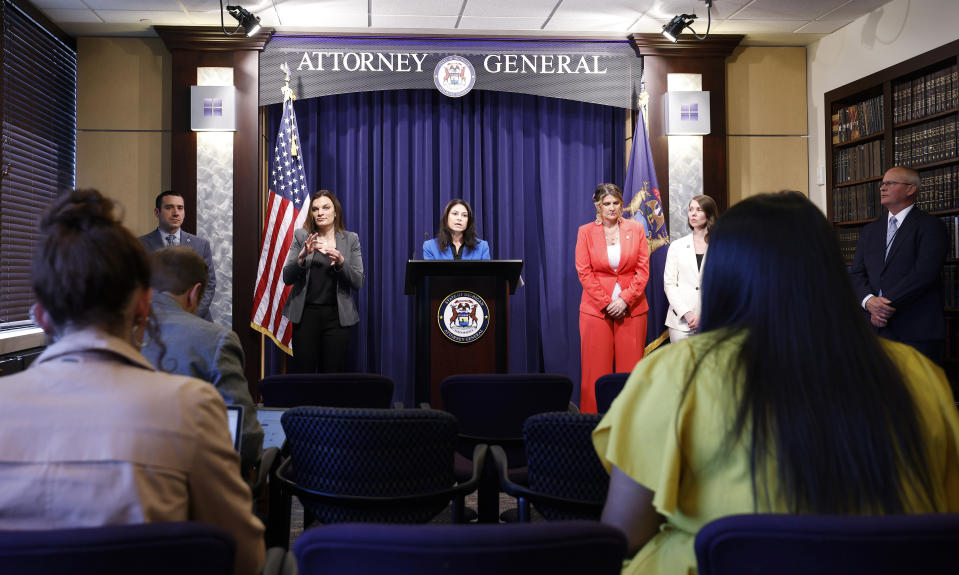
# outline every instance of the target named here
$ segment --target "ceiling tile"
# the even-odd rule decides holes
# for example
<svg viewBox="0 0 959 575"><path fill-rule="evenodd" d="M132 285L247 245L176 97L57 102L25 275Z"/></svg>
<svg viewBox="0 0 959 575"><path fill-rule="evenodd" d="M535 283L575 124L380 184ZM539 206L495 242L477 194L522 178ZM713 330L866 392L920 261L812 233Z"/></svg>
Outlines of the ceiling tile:
<svg viewBox="0 0 959 575"><path fill-rule="evenodd" d="M39 9L44 10L48 9L71 10L87 10L81 0L33 0L33 5Z"/></svg>
<svg viewBox="0 0 959 575"><path fill-rule="evenodd" d="M540 26L552 12L558 0L469 0L463 13L464 17L503 19L516 18L540 18Z"/></svg>
<svg viewBox="0 0 959 575"><path fill-rule="evenodd" d="M890 0L853 0L846 4L841 6L837 9L823 16L822 20L843 21L850 22L879 7L890 2Z"/></svg>
<svg viewBox="0 0 959 575"><path fill-rule="evenodd" d="M175 12L183 13L183 11L178 3L174 0L84 0L84 4L91 9L96 11L107 10L132 11Z"/></svg>
<svg viewBox="0 0 959 575"><path fill-rule="evenodd" d="M593 15L595 16L572 17L554 17L549 21L544 29L548 31L617 31L625 34L635 20L635 18L624 18L606 15Z"/></svg>
<svg viewBox="0 0 959 575"><path fill-rule="evenodd" d="M446 16L438 15L434 16L412 15L381 15L374 12L372 19L372 27L376 28L395 29L412 29L445 30L452 29L456 24L458 16Z"/></svg>
<svg viewBox="0 0 959 575"><path fill-rule="evenodd" d="M147 25L168 25L181 26L198 25L197 20L184 12L156 11L105 10L96 10L96 14L106 23L135 23L144 20L148 20Z"/></svg>
<svg viewBox="0 0 959 575"><path fill-rule="evenodd" d="M525 18L513 17L505 18L483 17L468 17L464 16L460 22L459 29L476 30L514 30L518 31L535 30L540 30L546 18Z"/></svg>
<svg viewBox="0 0 959 575"><path fill-rule="evenodd" d="M88 23L103 22L95 13L89 10L42 9L41 11L49 18L53 21L59 24L72 23Z"/></svg>
<svg viewBox="0 0 959 575"><path fill-rule="evenodd" d="M836 20L820 20L810 22L797 29L796 32L801 33L829 34L849 24L849 20L834 21Z"/></svg>
<svg viewBox="0 0 959 575"><path fill-rule="evenodd" d="M424 17L441 16L451 16L458 17L462 3L460 0L372 0L372 12L375 24L377 15L398 15Z"/></svg>
<svg viewBox="0 0 959 575"><path fill-rule="evenodd" d="M807 23L803 21L782 21L760 20L727 20L718 23L714 22L709 33L724 33L739 34L762 33L766 34L773 33L789 33L793 32L800 27ZM705 31L705 26L702 27L696 26L696 30L701 36Z"/></svg>
<svg viewBox="0 0 959 575"><path fill-rule="evenodd" d="M285 3L277 5L279 24L287 26L312 27L319 29L331 27L367 28L369 21L365 5L362 12L352 10L348 11L330 10L320 10L312 6L291 6Z"/></svg>
<svg viewBox="0 0 959 575"><path fill-rule="evenodd" d="M822 15L835 9L849 0L756 0L734 15L734 20L813 20Z"/></svg>

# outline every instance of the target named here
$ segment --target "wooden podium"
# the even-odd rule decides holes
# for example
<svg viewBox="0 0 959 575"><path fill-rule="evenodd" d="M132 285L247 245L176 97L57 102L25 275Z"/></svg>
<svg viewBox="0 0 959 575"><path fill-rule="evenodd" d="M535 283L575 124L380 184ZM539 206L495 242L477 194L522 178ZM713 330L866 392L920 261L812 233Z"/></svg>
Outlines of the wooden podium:
<svg viewBox="0 0 959 575"><path fill-rule="evenodd" d="M440 260L408 260L406 270L405 293L415 296L415 384L414 397L417 404L428 400L435 408L441 407L440 382L449 375L468 373L506 373L508 369L509 329L508 296L516 291L523 260L482 260L462 261Z"/></svg>

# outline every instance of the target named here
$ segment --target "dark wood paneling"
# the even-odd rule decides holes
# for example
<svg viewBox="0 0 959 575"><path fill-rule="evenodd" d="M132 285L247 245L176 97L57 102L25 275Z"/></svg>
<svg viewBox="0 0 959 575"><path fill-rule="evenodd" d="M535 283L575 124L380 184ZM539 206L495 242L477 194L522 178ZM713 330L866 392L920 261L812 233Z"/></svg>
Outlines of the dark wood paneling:
<svg viewBox="0 0 959 575"><path fill-rule="evenodd" d="M260 175L258 107L258 55L272 34L272 30L264 30L252 38L241 36L225 36L220 28L154 27L173 56L171 181L173 189L183 195L187 211L183 228L189 232L196 232L197 181L197 135L190 130L190 87L196 84L196 68L201 67L233 67L237 109L237 130L234 134L233 315L232 328L239 336L246 357L245 372L252 396L256 398L256 386L260 377L261 338L250 326L262 217L260 197Z"/></svg>
<svg viewBox="0 0 959 575"><path fill-rule="evenodd" d="M653 158L665 210L668 215L669 201L668 139L666 135L665 106L667 87L667 75L672 73L697 74L702 75L702 90L710 92L710 109L711 121L710 134L703 137L703 193L713 197L721 210L725 210L728 204L726 133L726 59L744 38L739 35L714 35L702 41L683 37L675 45L658 34L636 34L629 37L637 52L643 59L643 78L649 97L649 132Z"/></svg>
<svg viewBox="0 0 959 575"><path fill-rule="evenodd" d="M250 327L255 283L259 254L259 236L263 220L260 197L260 165L258 135L258 53L254 51L233 52L234 82L237 89L237 130L234 140L234 216L233 239L234 243L233 328L239 336L246 354L245 372L252 394L256 398L256 387L260 373L260 357L261 335Z"/></svg>

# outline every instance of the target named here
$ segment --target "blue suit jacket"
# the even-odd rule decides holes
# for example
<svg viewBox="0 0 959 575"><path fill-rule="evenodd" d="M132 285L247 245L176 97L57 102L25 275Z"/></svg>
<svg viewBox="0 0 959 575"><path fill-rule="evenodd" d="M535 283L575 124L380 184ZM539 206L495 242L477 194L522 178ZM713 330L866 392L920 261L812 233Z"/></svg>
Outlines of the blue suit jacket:
<svg viewBox="0 0 959 575"><path fill-rule="evenodd" d="M207 320L212 321L210 309L216 286L216 277L212 257L212 252L208 241L192 234L186 232L181 229L180 234L181 245L189 246L199 253L206 263L208 268L209 280L198 309L197 315ZM155 230L139 238L142 244L148 253L167 246L159 229Z"/></svg>
<svg viewBox="0 0 959 575"><path fill-rule="evenodd" d="M896 310L885 328L877 330L881 336L898 341L918 341L945 339L945 324L940 276L947 251L947 234L945 226L938 218L913 207L900 226L886 258L885 249L888 216L885 209L877 220L865 226L858 241L853 264L849 271L859 303L869 294L879 295L880 290Z"/></svg>
<svg viewBox="0 0 959 575"><path fill-rule="evenodd" d="M167 349L164 356L160 362L160 344L152 340L142 351L144 357L160 370L169 373L191 376L211 383L218 391L227 405L242 405L244 409L241 448L241 457L245 470L250 468L259 460L264 434L256 415L256 411L244 373L244 354L237 334L231 330L193 315L184 310L175 299L164 293L155 293L151 308L157 320L160 338Z"/></svg>
<svg viewBox="0 0 959 575"><path fill-rule="evenodd" d="M446 250L440 251L436 238L424 241L423 248L423 260L453 260L452 246L448 246ZM489 247L487 242L483 240L477 239L477 246L473 248L466 247L463 249L462 260L491 260Z"/></svg>

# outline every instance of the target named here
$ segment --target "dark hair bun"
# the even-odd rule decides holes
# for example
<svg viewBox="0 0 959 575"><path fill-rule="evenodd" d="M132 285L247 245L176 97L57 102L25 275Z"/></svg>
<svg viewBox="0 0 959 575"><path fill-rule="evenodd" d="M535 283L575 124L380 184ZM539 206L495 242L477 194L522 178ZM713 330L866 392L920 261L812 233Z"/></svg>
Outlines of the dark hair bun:
<svg viewBox="0 0 959 575"><path fill-rule="evenodd" d="M53 207L44 216L41 222L41 231L49 232L56 227L60 227L77 231L83 231L98 227L118 225L119 221L113 213L115 202L95 190L78 190L68 194L68 197L60 201L55 201Z"/></svg>

